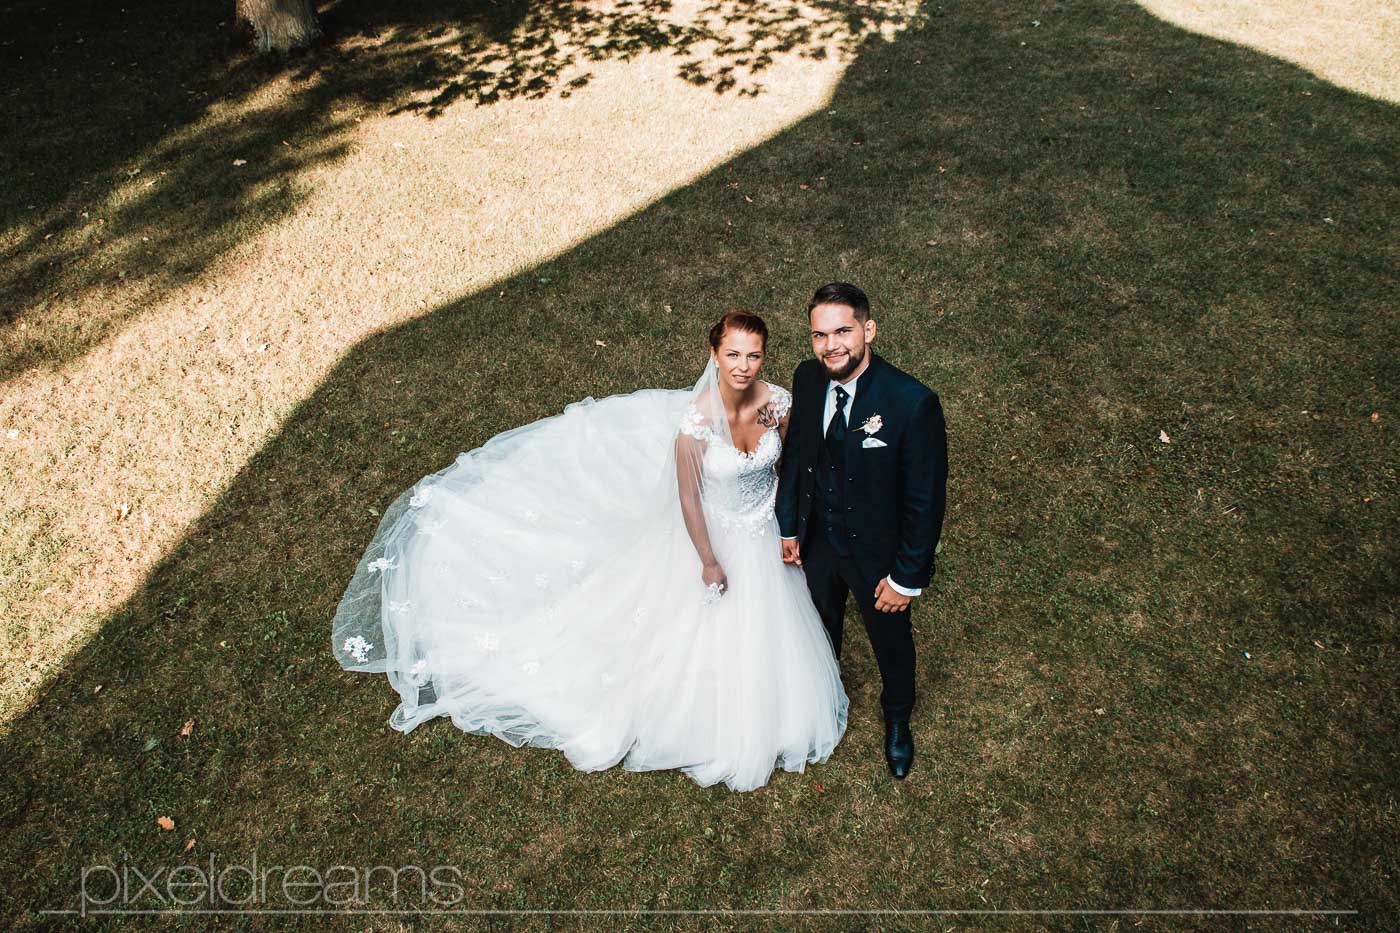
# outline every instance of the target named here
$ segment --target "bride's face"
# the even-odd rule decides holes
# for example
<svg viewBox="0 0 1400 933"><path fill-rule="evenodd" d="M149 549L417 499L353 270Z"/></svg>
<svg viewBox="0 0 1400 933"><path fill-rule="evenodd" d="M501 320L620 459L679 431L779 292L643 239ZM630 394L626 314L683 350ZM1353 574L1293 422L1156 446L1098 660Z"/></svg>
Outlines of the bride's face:
<svg viewBox="0 0 1400 933"><path fill-rule="evenodd" d="M757 334L730 328L724 335L718 348L711 352L717 364L720 381L736 391L745 391L757 380L765 357L762 338Z"/></svg>

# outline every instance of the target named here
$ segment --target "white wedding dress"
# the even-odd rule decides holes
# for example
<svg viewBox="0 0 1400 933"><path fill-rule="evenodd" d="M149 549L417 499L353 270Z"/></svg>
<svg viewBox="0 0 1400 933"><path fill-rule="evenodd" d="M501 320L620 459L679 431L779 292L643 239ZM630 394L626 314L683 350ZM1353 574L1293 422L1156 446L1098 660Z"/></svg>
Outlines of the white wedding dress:
<svg viewBox="0 0 1400 933"><path fill-rule="evenodd" d="M433 717L447 716L462 730L560 750L577 769L680 769L702 786L723 782L736 791L761 787L777 766L793 772L826 759L846 731L848 705L832 650L799 568L784 564L773 511L781 440L776 426L767 429L751 453L735 448L718 408L713 361L694 390L649 390L572 404L562 414L499 435L403 493L387 511L337 610L333 626L333 651L346 670L386 672L401 700L389 723L405 733ZM702 452L704 526L729 585L715 601L702 582L702 566L681 512L676 463L686 437ZM782 418L792 401L786 390L770 385L774 415Z"/></svg>

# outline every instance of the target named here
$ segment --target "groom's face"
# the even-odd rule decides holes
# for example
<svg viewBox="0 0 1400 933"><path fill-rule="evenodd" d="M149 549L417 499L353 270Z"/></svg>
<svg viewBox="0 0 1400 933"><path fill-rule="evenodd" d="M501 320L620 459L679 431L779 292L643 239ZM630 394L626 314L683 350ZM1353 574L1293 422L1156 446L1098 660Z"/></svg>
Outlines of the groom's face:
<svg viewBox="0 0 1400 933"><path fill-rule="evenodd" d="M862 366L866 359L868 343L874 338L876 324L873 320L860 321L851 307L839 304L821 304L812 308L810 316L812 348L815 356L823 365L830 379L843 383Z"/></svg>

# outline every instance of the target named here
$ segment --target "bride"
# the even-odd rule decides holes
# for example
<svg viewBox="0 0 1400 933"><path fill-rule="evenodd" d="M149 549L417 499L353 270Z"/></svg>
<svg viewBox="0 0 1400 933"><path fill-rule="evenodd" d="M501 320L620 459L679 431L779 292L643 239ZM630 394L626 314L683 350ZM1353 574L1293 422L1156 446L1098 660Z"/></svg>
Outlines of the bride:
<svg viewBox="0 0 1400 933"><path fill-rule="evenodd" d="M343 597L333 620L333 651L345 670L386 673L401 700L388 721L403 733L441 715L465 731L562 751L577 769L681 770L704 787L721 781L736 791L764 786L776 766L792 772L826 759L845 733L848 705L833 652L800 569L783 563L774 511L776 469L788 423L790 393L760 379L768 328L758 315L731 311L713 326L707 368L691 390L649 390L570 404L563 413L501 434L405 491L387 510Z"/></svg>

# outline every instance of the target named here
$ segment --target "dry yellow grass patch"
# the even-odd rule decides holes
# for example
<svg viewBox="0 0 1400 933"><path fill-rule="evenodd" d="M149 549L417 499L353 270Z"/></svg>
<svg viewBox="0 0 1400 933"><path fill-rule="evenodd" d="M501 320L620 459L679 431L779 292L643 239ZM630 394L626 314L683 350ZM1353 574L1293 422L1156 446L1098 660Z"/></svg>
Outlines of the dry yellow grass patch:
<svg viewBox="0 0 1400 933"><path fill-rule="evenodd" d="M79 323L89 317L126 322L68 362L30 367L7 380L0 398L0 489L6 557L0 564L0 683L0 712L6 723L31 700L37 687L128 597L337 363L357 342L568 249L825 105L849 62L778 54L758 96L720 95L679 78L674 59L660 52L624 61L589 62L592 81L565 97L505 100L485 108L459 102L437 119L365 112L334 113L324 152L291 181L304 196L283 220L231 245L196 276L172 288L124 286L110 274L68 274L72 288L46 298L42 314ZM236 105L214 107L201 123L177 130L155 147L167 151L185 137L251 119L279 97L308 91L284 79ZM127 229L100 254L73 251L73 264L109 263L113 254L138 262L147 230ZM100 218L152 178L138 174L87 219Z"/></svg>
<svg viewBox="0 0 1400 933"><path fill-rule="evenodd" d="M1288 60L1339 86L1394 103L1400 103L1400 7L1388 0L1330 0L1326 3L1303 0L1231 0L1217 3L1210 0L1137 0L1143 7L1167 22L1203 35L1239 44Z"/></svg>

